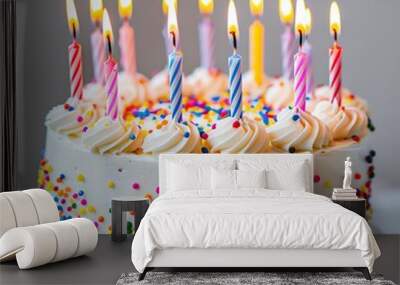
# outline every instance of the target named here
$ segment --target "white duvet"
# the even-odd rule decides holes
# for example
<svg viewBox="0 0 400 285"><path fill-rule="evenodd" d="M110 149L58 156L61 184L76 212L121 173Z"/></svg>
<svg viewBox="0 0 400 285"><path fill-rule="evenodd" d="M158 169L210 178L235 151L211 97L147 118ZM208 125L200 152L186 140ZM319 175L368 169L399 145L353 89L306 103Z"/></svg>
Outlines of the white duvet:
<svg viewBox="0 0 400 285"><path fill-rule="evenodd" d="M142 221L134 238L132 246L132 261L136 269L141 273L152 258L155 249L176 248L225 248L322 249L358 249L371 273L374 261L381 254L367 222L360 216L332 202L327 198L322 196L304 192L288 191L273 191L262 189L241 190L232 192L219 192L218 196L196 191L173 192L164 194L153 202Z"/></svg>

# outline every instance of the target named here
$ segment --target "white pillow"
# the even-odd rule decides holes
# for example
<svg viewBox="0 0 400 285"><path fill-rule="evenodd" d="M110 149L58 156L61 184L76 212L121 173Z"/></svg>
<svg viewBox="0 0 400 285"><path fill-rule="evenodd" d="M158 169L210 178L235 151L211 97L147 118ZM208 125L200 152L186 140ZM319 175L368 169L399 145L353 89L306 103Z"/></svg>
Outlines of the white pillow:
<svg viewBox="0 0 400 285"><path fill-rule="evenodd" d="M236 175L235 170L225 169L221 169L211 168L211 186L212 190L224 189L225 190L235 190L236 188Z"/></svg>
<svg viewBox="0 0 400 285"><path fill-rule="evenodd" d="M240 170L218 169L212 168L211 173L211 178L212 186L211 186L213 190L231 190L229 191L237 190L243 188L266 188L266 170L249 170L251 171L244 170Z"/></svg>
<svg viewBox="0 0 400 285"><path fill-rule="evenodd" d="M266 172L263 168L262 170L236 170L236 176L237 188L267 188L267 179Z"/></svg>
<svg viewBox="0 0 400 285"><path fill-rule="evenodd" d="M247 160L239 160L237 164L239 170L258 170L262 169L266 170L266 188L273 190L302 191L307 191L310 184L310 170L306 161L291 161L253 160Z"/></svg>
<svg viewBox="0 0 400 285"><path fill-rule="evenodd" d="M306 192L307 187L308 183L307 174L306 168L304 163L302 164L298 164L296 165L288 171L284 169L271 169L266 171L267 181L267 188L273 190L278 190L299 191Z"/></svg>
<svg viewBox="0 0 400 285"><path fill-rule="evenodd" d="M185 160L187 161L176 161L178 162L169 161L167 165L168 168L167 173L167 191L171 191L200 190L211 190L211 168L220 169L234 169L234 161L226 162L228 161L222 161L206 163L195 163Z"/></svg>

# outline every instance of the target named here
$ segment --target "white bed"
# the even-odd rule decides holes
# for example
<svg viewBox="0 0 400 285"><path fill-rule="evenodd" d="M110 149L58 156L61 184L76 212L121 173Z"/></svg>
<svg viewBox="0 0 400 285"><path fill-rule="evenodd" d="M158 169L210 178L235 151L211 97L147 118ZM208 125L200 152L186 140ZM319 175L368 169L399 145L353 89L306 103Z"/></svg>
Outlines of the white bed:
<svg viewBox="0 0 400 285"><path fill-rule="evenodd" d="M368 224L362 217L331 202L328 198L312 194L313 158L311 154L276 154L250 155L246 154L226 155L162 154L159 161L160 185L160 196L153 202L141 223L132 243L132 261L137 270L142 273L140 279L144 278L146 271L155 267L317 267L354 267L362 270L366 278L370 278L374 260L381 254ZM245 174L250 170L255 173L262 168L276 176L268 176L267 181L275 180L274 188L291 188L275 190L260 188L210 189L202 183L210 176L209 171L197 172L193 179L183 167L177 175L170 170L182 165L187 169L194 169L198 166L209 166L216 167L222 164L229 165ZM185 184L185 180L194 180L192 189L178 188ZM182 181L181 185L172 183L170 179Z"/></svg>

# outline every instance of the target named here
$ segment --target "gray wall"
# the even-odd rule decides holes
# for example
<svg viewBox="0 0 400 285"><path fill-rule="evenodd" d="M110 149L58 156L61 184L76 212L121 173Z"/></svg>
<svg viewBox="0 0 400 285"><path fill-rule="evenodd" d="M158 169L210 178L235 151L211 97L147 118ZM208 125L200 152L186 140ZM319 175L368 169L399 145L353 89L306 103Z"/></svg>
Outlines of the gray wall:
<svg viewBox="0 0 400 285"><path fill-rule="evenodd" d="M372 118L377 129L369 138L369 143L377 150L377 156L375 161L377 178L374 189L375 229L381 232L400 232L400 224L395 217L400 217L400 172L399 115L400 97L398 85L398 68L400 61L398 47L400 40L398 13L400 9L400 0L357 0L347 1L341 0L340 4L342 13L343 32L340 40L344 48L344 84L357 94L367 99L373 114ZM19 187L24 188L36 185L36 172L41 151L44 146L45 130L43 124L46 113L55 105L64 102L69 93L68 76L67 49L70 39L66 21L64 0L17 0L18 14L18 91L20 136ZM165 20L162 14L159 0L136 0L132 22L136 30L137 41L138 67L141 72L147 75L152 75L164 66L166 60L160 31ZM327 83L327 50L331 43L331 38L328 30L329 0L308 0L307 4L312 8L314 26L311 38L314 49L314 66L316 82ZM182 43L185 59L184 68L187 74L198 65L197 21L200 17L197 8L197 0L180 0L179 19ZM266 0L263 21L266 25L266 70L269 75L280 74L280 37L281 27L278 16L277 1ZM217 65L226 71L227 55L231 52L226 34L226 20L227 0L217 0L213 17L217 30ZM79 37L84 49L84 66L85 80L89 81L92 77L89 40L92 25L90 21L88 0L75 0L81 27ZM240 52L245 56L248 52L248 27L251 20L247 0L236 0L241 33ZM109 10L116 37L119 24L116 0L105 0L105 5Z"/></svg>

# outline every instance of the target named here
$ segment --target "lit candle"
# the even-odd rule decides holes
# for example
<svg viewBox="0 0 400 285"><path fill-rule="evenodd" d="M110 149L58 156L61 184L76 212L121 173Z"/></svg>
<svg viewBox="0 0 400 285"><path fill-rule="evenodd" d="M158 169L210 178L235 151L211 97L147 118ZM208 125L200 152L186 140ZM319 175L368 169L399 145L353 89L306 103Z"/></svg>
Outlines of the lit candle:
<svg viewBox="0 0 400 285"><path fill-rule="evenodd" d="M70 31L72 35L73 39L72 43L68 46L69 58L70 80L70 88L71 96L74 100L75 103L82 99L83 93L83 80L82 63L81 46L76 39L79 26L74 0L67 0L66 5L68 24Z"/></svg>
<svg viewBox="0 0 400 285"><path fill-rule="evenodd" d="M101 24L103 16L103 5L102 0L90 0L90 12L92 21L95 25L95 30L92 32L91 37L92 56L94 77L95 82L100 83L100 84L104 83L104 66L105 56L104 41L102 35L101 28Z"/></svg>
<svg viewBox="0 0 400 285"><path fill-rule="evenodd" d="M134 77L136 76L136 59L135 38L135 34L134 30L129 23L129 20L132 14L132 0L119 0L119 13L121 18L123 19L123 23L119 31L119 42L121 53L121 59L122 65L125 71L129 74Z"/></svg>
<svg viewBox="0 0 400 285"><path fill-rule="evenodd" d="M199 0L199 9L203 16L198 28L199 30L199 37L201 60L201 67L208 69L214 68L215 64L215 57L214 53L215 47L214 36L215 32L213 23L209 15L212 14L214 6L214 0Z"/></svg>
<svg viewBox="0 0 400 285"><path fill-rule="evenodd" d="M164 42L167 58L171 52L173 48L169 36L167 23L166 23L163 28L162 33L164 40ZM171 0L163 0L162 3L162 8L164 15L168 15L168 11L169 1ZM175 9L177 9L177 0L172 0Z"/></svg>
<svg viewBox="0 0 400 285"><path fill-rule="evenodd" d="M314 88L314 82L312 64L312 46L309 40L309 36L311 32L312 26L312 17L311 12L309 8L307 8L306 11L306 32L305 30L306 37L303 46L303 50L307 55L307 70L306 91L306 97L310 100L313 96Z"/></svg>
<svg viewBox="0 0 400 285"><path fill-rule="evenodd" d="M263 13L263 0L250 0L250 7L251 13L256 17L250 27L249 35L250 49L250 69L252 73L254 79L259 87L262 83L264 75L264 26L261 22L259 18Z"/></svg>
<svg viewBox="0 0 400 285"><path fill-rule="evenodd" d="M332 94L331 102L336 101L339 106L341 106L342 94L341 95L342 87L342 59L343 51L342 47L338 43L338 36L341 31L341 19L338 5L335 1L331 3L330 14L330 30L334 38L334 42L333 46L329 49L329 84Z"/></svg>
<svg viewBox="0 0 400 285"><path fill-rule="evenodd" d="M105 43L108 48L108 59L104 62L105 76L105 86L107 94L106 115L110 117L113 121L118 119L118 83L118 65L112 54L113 34L110 19L108 13L106 9L104 9L103 18L103 34Z"/></svg>
<svg viewBox="0 0 400 285"><path fill-rule="evenodd" d="M171 116L173 121L178 122L182 122L182 72L183 58L182 54L178 51L179 31L178 26L175 7L171 1L174 0L170 0L168 8L168 32L172 41L173 51L169 54L168 59L169 80L170 94L170 100Z"/></svg>
<svg viewBox="0 0 400 285"><path fill-rule="evenodd" d="M230 0L229 4L228 13L228 35L232 41L233 49L233 55L229 57L229 79L230 101L230 107L231 109L230 116L238 120L242 118L242 81L241 60L241 56L237 52L237 43L239 35L239 30L237 17L235 5L233 0Z"/></svg>
<svg viewBox="0 0 400 285"><path fill-rule="evenodd" d="M303 37L306 31L306 8L303 0L297 0L296 7L296 11L295 28L297 33L299 37L299 48L298 53L295 54L294 59L294 85L295 101L294 106L304 111L306 106L306 90L307 68L307 55L302 49L303 41Z"/></svg>
<svg viewBox="0 0 400 285"><path fill-rule="evenodd" d="M281 36L282 60L282 69L283 77L288 80L293 79L293 57L295 46L295 42L294 35L292 27L294 14L292 0L279 0L279 13L281 21L284 25L284 30Z"/></svg>

